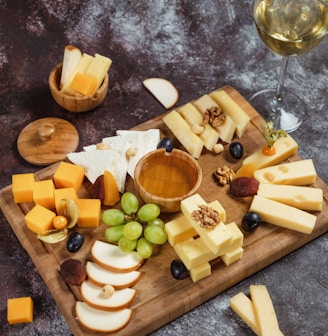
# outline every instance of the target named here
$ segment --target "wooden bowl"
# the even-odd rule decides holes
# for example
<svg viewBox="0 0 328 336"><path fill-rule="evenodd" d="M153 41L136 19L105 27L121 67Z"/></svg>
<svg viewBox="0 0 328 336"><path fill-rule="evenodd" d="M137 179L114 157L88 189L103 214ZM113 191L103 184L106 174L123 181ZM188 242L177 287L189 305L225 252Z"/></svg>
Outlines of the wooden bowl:
<svg viewBox="0 0 328 336"><path fill-rule="evenodd" d="M92 110L101 104L105 98L108 91L108 74L106 74L105 78L102 84L94 96L83 96L81 95L71 96L60 92L59 87L60 80L62 67L62 62L54 67L49 76L48 80L51 93L55 101L63 108L71 112L84 112Z"/></svg>
<svg viewBox="0 0 328 336"><path fill-rule="evenodd" d="M140 159L136 166L134 174L134 182L136 190L142 199L147 203L155 203L159 205L162 212L170 213L180 211L180 202L184 199L196 193L202 181L202 171L197 161L190 155L182 150L176 149L169 153L163 148L152 151Z"/></svg>

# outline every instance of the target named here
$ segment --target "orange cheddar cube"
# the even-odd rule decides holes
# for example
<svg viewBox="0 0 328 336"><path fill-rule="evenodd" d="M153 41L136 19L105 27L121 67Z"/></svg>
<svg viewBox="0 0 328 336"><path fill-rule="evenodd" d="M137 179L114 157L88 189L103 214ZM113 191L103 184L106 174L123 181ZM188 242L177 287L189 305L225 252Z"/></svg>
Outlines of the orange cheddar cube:
<svg viewBox="0 0 328 336"><path fill-rule="evenodd" d="M25 216L25 221L28 228L32 231L37 234L41 234L41 235L54 228L53 225L53 220L56 216L56 213L38 204L36 204Z"/></svg>
<svg viewBox="0 0 328 336"><path fill-rule="evenodd" d="M33 202L33 187L35 180L33 173L27 173L25 174L16 174L12 176L12 190L14 198L15 203L18 203Z"/></svg>
<svg viewBox="0 0 328 336"><path fill-rule="evenodd" d="M82 184L84 179L84 169L80 166L65 162L61 162L58 167L54 175L54 181L56 188L63 188L72 187L74 188L77 193Z"/></svg>
<svg viewBox="0 0 328 336"><path fill-rule="evenodd" d="M87 75L81 73L77 73L74 78L71 84L70 83L70 88L79 93L86 96L93 95L97 87L97 83L96 79Z"/></svg>
<svg viewBox="0 0 328 336"><path fill-rule="evenodd" d="M30 297L23 297L19 298L7 299L7 319L9 324L11 324L28 323L33 322L33 310L34 306L33 301Z"/></svg>
<svg viewBox="0 0 328 336"><path fill-rule="evenodd" d="M60 211L60 204L62 199L71 199L75 201L76 201L78 197L76 192L74 188L72 187L68 188L62 188L56 189L54 190L55 204L56 212L59 213Z"/></svg>
<svg viewBox="0 0 328 336"><path fill-rule="evenodd" d="M98 227L100 222L101 212L101 201L98 199L77 199L76 203L78 207L78 221L77 225L80 227Z"/></svg>
<svg viewBox="0 0 328 336"><path fill-rule="evenodd" d="M33 190L33 199L35 203L49 209L53 209L55 208L55 204L54 193L55 188L54 184L52 180L45 180L41 181L37 181L34 183Z"/></svg>

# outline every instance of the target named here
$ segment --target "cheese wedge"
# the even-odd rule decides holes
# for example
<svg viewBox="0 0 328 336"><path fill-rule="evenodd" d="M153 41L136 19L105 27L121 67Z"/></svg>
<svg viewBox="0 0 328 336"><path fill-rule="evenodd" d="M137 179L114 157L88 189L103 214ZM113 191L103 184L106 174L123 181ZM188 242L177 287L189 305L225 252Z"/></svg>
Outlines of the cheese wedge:
<svg viewBox="0 0 328 336"><path fill-rule="evenodd" d="M70 75L74 70L79 62L82 56L82 53L80 49L76 47L69 45L65 47L64 52L62 68L60 83L60 88L62 88L66 82Z"/></svg>
<svg viewBox="0 0 328 336"><path fill-rule="evenodd" d="M275 154L267 156L262 153L262 149L260 149L244 159L241 167L236 173L236 177L247 176L252 177L255 170L266 167L278 164L284 160L297 153L298 145L293 138L289 135L286 137L282 137L278 139L275 143Z"/></svg>
<svg viewBox="0 0 328 336"><path fill-rule="evenodd" d="M254 171L254 176L259 182L264 183L280 184L293 185L308 185L314 183L317 175L312 159L303 160L292 162L282 164L264 168Z"/></svg>
<svg viewBox="0 0 328 336"><path fill-rule="evenodd" d="M260 183L258 188L257 195L298 208L299 209L311 211L321 211L323 206L323 193L322 189L318 188L307 187L301 186L292 186L286 185L272 184Z"/></svg>
<svg viewBox="0 0 328 336"><path fill-rule="evenodd" d="M206 149L212 151L214 146L216 145L219 139L219 133L209 124L204 124L203 121L203 116L201 112L193 105L190 102L179 109L179 112L192 128L194 124L195 125L199 125L203 126L204 130L203 131L199 136L202 140Z"/></svg>
<svg viewBox="0 0 328 336"><path fill-rule="evenodd" d="M316 221L316 216L304 211L291 206L255 195L251 204L249 211L257 212L265 222L296 231L307 234L311 234L315 225Z"/></svg>
<svg viewBox="0 0 328 336"><path fill-rule="evenodd" d="M222 141L229 143L230 143L233 137L234 133L236 129L236 126L232 120L229 116L230 115L226 115L226 118L224 122L220 125L215 127L216 131L217 130ZM219 106L210 96L206 94L194 102L194 104L201 112L203 115L206 111L206 110L212 108L210 107L215 107L219 108Z"/></svg>
<svg viewBox="0 0 328 336"><path fill-rule="evenodd" d="M250 291L251 299L254 311L261 336L274 336L281 335L281 333L278 322L274 307L270 296L266 286L262 285L250 285Z"/></svg>
<svg viewBox="0 0 328 336"><path fill-rule="evenodd" d="M200 157L203 147L203 142L196 134L192 132L190 126L177 111L171 111L170 113L163 117L163 121L166 125L172 132L178 140L193 157L197 159Z"/></svg>
<svg viewBox="0 0 328 336"><path fill-rule="evenodd" d="M218 91L214 91L208 95L215 101L232 120L236 126L236 133L238 137L242 136L246 130L250 120L250 118L246 112L223 90Z"/></svg>
<svg viewBox="0 0 328 336"><path fill-rule="evenodd" d="M198 233L200 237L204 240L206 244L213 253L217 254L221 253L219 252L227 246L231 245L232 241L232 234L223 222L220 222L213 230L203 228L196 223L191 217L192 212L195 210L199 210L199 205L207 205L205 201L201 197L198 193L185 199L181 203L181 209L183 213L189 222L194 228Z"/></svg>

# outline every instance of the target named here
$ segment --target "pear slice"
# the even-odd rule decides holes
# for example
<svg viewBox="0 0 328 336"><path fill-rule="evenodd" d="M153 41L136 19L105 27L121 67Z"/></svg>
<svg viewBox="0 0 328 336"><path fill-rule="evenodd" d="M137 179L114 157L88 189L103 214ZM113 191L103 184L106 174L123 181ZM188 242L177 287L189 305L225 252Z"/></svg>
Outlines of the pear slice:
<svg viewBox="0 0 328 336"><path fill-rule="evenodd" d="M97 309L91 307L85 303L78 300L75 305L75 311L79 322L86 328L93 331L105 333L115 332L120 330L126 326L129 322L131 318L132 314L132 310L128 308L110 312Z"/></svg>
<svg viewBox="0 0 328 336"><path fill-rule="evenodd" d="M177 90L173 84L167 80L166 79L158 78L148 78L143 81L143 84L158 101L167 109L168 109L175 105L178 99L179 95Z"/></svg>
<svg viewBox="0 0 328 336"><path fill-rule="evenodd" d="M118 290L115 290L113 294L109 297L105 295L103 291L103 287L100 287L87 280L85 280L81 285L81 294L84 301L91 307L102 310L109 311L115 311L123 309L129 306L136 296L137 291L131 288L127 288Z"/></svg>
<svg viewBox="0 0 328 336"><path fill-rule="evenodd" d="M89 281L90 281L96 285L100 286L104 286L108 284L112 285L115 289L121 289L133 286L139 279L141 275L140 271L135 271L123 273L114 272L104 268L93 262L87 261L86 265L86 269Z"/></svg>
<svg viewBox="0 0 328 336"><path fill-rule="evenodd" d="M66 81L77 65L80 60L82 56L82 54L81 50L76 47L69 45L67 46L66 46L64 50L64 54L62 68L60 83L60 87L61 89L64 85Z"/></svg>

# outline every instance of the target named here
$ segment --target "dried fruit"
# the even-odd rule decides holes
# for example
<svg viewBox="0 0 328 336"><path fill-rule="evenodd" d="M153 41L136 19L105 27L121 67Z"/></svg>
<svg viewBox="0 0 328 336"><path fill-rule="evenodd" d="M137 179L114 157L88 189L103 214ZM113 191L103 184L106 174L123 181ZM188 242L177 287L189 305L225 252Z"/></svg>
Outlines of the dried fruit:
<svg viewBox="0 0 328 336"><path fill-rule="evenodd" d="M105 194L104 183L104 175L99 175L101 176L98 176L94 183L91 185L90 192L90 197L93 199L100 199L102 204L104 203Z"/></svg>
<svg viewBox="0 0 328 336"><path fill-rule="evenodd" d="M74 259L68 259L61 264L60 270L60 274L62 278L67 284L74 285L79 285L85 280L87 275L85 266L81 261Z"/></svg>
<svg viewBox="0 0 328 336"><path fill-rule="evenodd" d="M239 197L253 196L257 193L259 185L259 183L255 178L249 177L240 177L233 180L230 185L230 191L232 195Z"/></svg>

